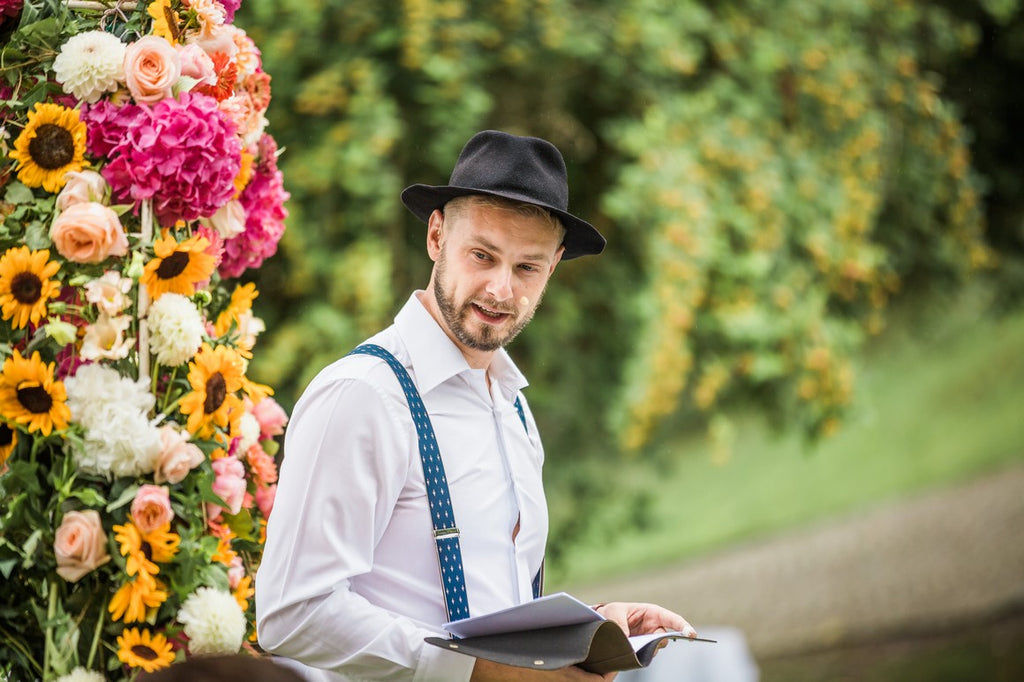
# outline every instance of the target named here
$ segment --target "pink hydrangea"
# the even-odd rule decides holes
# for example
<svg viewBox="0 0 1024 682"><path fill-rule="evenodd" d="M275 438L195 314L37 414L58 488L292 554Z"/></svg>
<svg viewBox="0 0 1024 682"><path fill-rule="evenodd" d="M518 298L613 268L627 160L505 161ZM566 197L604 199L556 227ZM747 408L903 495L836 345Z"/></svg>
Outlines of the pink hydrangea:
<svg viewBox="0 0 1024 682"><path fill-rule="evenodd" d="M110 185L114 202L137 202L154 199L154 212L161 224L170 226L179 220L191 220L213 214L233 197L235 190L233 182L241 167L241 144L235 133L235 126L220 113L215 99L200 94L182 93L179 99L167 98L150 107L127 104L119 108L103 102L89 107L85 117L89 132L88 144L90 153L110 159L101 172Z"/></svg>
<svg viewBox="0 0 1024 682"><path fill-rule="evenodd" d="M101 100L93 104L83 104L81 118L87 125L87 149L90 155L96 158L109 158L115 148L123 143L128 129L136 125L136 121L146 114L141 107L133 104L117 105L105 100Z"/></svg>
<svg viewBox="0 0 1024 682"><path fill-rule="evenodd" d="M278 243L284 231L287 214L284 203L290 196L283 186L283 177L276 164L277 147L272 137L264 133L259 144L258 161L254 167L253 176L240 197L240 201L246 213L246 226L243 232L225 241L225 253L219 268L220 274L226 278L238 277L246 268L258 268L265 259L276 253Z"/></svg>
<svg viewBox="0 0 1024 682"><path fill-rule="evenodd" d="M224 10L225 16L225 23L232 23L236 12L240 7L242 3L242 0L220 0L220 3Z"/></svg>

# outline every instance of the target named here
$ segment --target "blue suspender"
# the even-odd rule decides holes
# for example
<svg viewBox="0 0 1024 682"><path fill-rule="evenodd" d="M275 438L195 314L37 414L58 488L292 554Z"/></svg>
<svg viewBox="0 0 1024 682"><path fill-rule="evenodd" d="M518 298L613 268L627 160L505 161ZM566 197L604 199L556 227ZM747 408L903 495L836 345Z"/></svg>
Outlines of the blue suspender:
<svg viewBox="0 0 1024 682"><path fill-rule="evenodd" d="M350 354L365 354L384 360L394 372L406 396L412 418L417 432L419 449L426 487L448 621L456 621L469 617L469 609L459 537L451 502L448 484L433 428L421 398L410 376L404 366L387 350L375 344L363 344L352 350ZM543 565L533 580L533 598L540 596L542 588ZM518 396L514 403L525 430L527 426L525 414Z"/></svg>

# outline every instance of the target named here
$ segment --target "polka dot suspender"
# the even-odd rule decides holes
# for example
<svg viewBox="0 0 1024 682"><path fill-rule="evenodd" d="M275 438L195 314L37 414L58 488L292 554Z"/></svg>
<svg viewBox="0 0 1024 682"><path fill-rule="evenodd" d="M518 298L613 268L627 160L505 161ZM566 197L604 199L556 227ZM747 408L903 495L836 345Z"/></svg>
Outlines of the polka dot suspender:
<svg viewBox="0 0 1024 682"><path fill-rule="evenodd" d="M456 524L447 481L433 428L419 393L406 369L390 352L374 344L363 344L349 353L370 355L383 360L391 367L405 394L417 433L422 467L427 490L427 494L448 620L455 621L469 617L469 609L459 537L459 530ZM534 579L533 586L534 597L540 596L543 567ZM514 404L525 429L528 425L518 396Z"/></svg>

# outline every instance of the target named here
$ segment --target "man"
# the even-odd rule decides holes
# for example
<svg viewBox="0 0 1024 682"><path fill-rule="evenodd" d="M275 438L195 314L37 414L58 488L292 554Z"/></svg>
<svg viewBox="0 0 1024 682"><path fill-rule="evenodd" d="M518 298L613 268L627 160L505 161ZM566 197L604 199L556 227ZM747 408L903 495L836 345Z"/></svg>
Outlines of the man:
<svg viewBox="0 0 1024 682"><path fill-rule="evenodd" d="M509 607L533 598L547 538L547 515L541 476L543 452L535 422L520 392L528 384L503 349L530 320L559 261L602 251L606 241L593 226L569 213L565 164L556 147L541 139L484 130L466 142L447 186L412 185L401 194L406 207L427 223L427 252L435 264L426 290L414 292L390 327L366 341L370 354L351 354L327 367L311 382L292 412L275 506L257 582L258 630L262 647L305 665L309 680L602 680L575 667L548 672L509 667L424 644L447 621ZM597 609L632 634L670 630L693 631L681 617L654 605L609 603Z"/></svg>

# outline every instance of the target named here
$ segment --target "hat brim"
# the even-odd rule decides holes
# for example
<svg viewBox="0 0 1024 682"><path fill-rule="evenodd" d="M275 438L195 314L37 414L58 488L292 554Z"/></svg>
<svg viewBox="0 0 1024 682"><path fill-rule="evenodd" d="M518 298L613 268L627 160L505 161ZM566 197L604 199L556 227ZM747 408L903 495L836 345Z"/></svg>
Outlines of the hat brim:
<svg viewBox="0 0 1024 682"><path fill-rule="evenodd" d="M538 202L533 198L513 192L499 192L447 185L441 186L415 184L406 188L401 195L401 199L406 208L422 221L427 222L432 212L443 207L447 202L456 197L481 194L495 196L540 206L550 211L560 219L566 230L566 234L563 242L565 249L561 259L566 260L586 255L596 255L602 253L607 241L593 225L559 208Z"/></svg>

